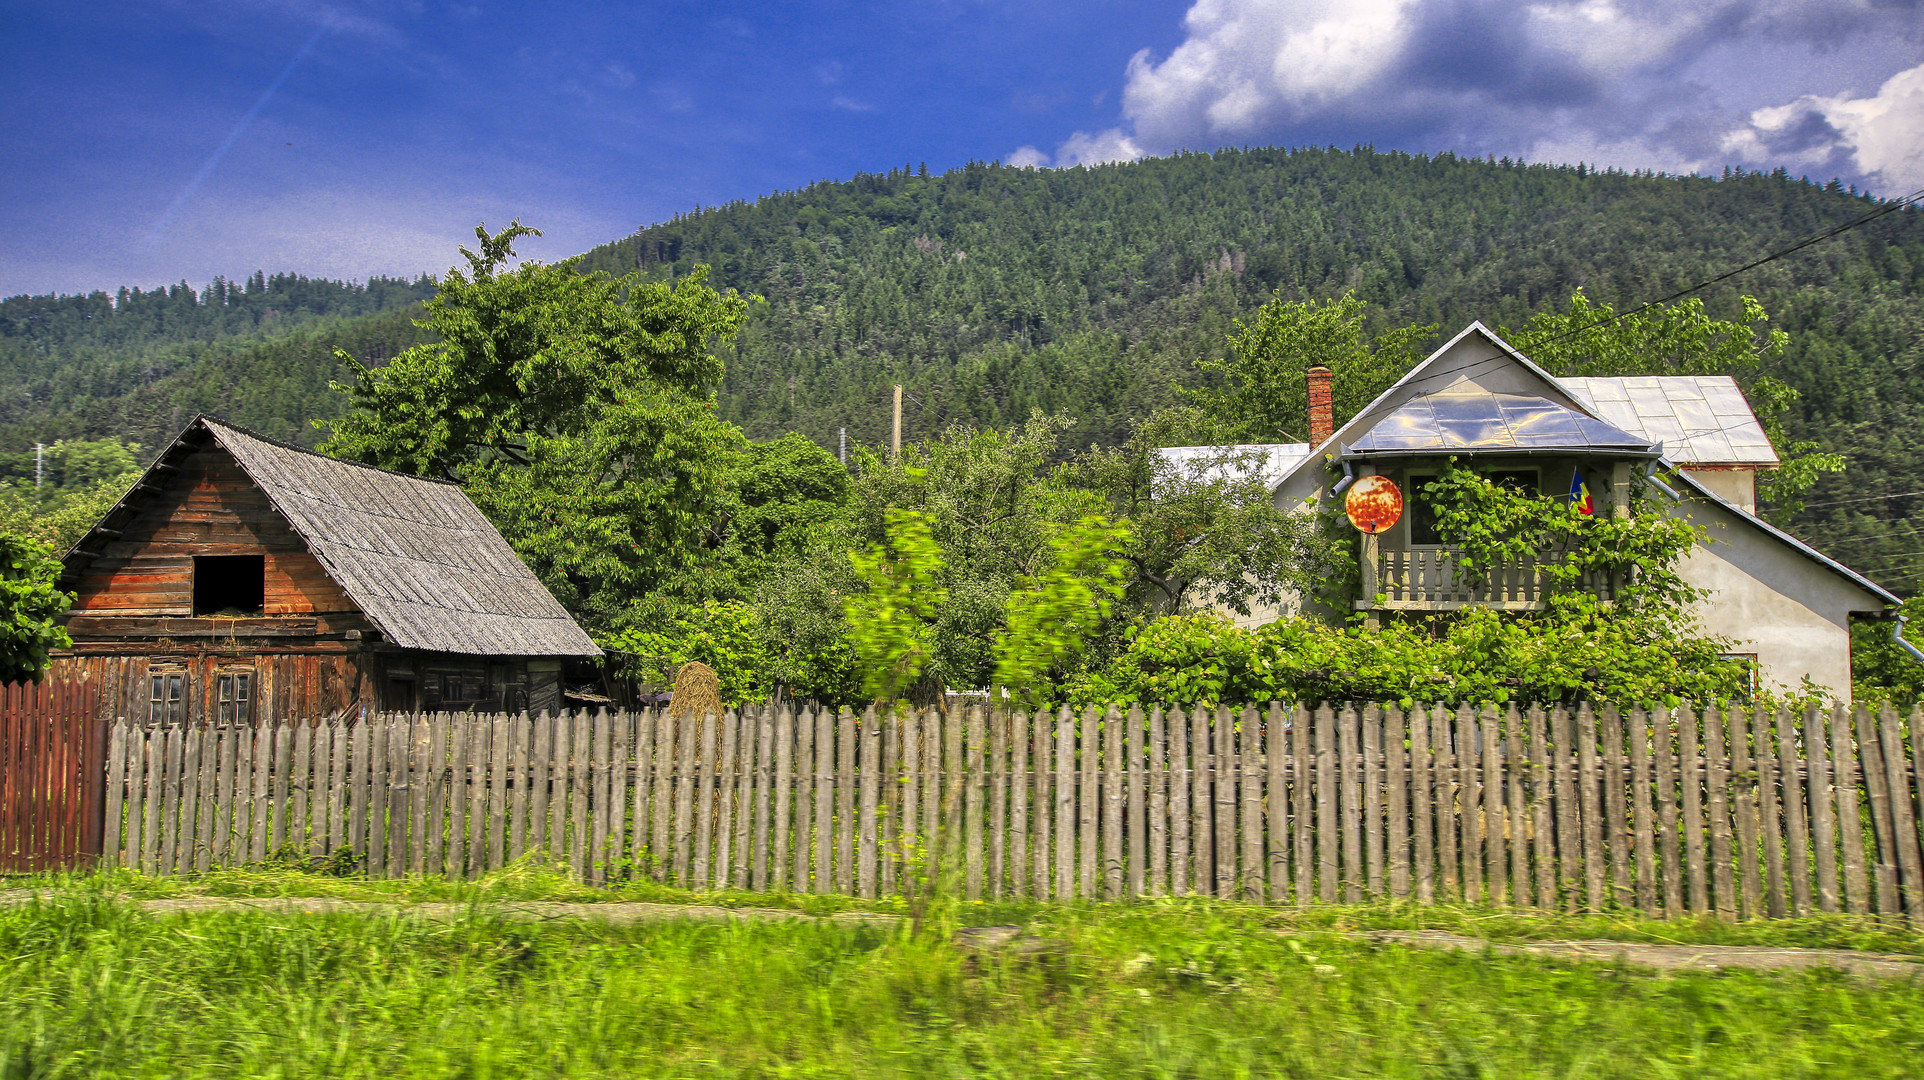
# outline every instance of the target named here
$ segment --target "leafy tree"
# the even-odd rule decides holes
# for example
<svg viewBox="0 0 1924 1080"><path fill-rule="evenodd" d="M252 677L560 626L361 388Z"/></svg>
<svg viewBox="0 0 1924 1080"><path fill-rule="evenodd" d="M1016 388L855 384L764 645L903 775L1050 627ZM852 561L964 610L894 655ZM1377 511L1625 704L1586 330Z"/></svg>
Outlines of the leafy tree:
<svg viewBox="0 0 1924 1080"><path fill-rule="evenodd" d="M936 655L933 634L938 614L948 598L939 580L943 566L942 551L934 538L929 514L892 508L885 514L887 541L849 555L856 573L867 587L849 594L844 601L844 612L862 675L864 691L879 703L893 703L918 681Z"/></svg>
<svg viewBox="0 0 1924 1080"><path fill-rule="evenodd" d="M1554 374L1579 376L1692 375L1722 374L1737 377L1780 457L1780 467L1760 473L1758 494L1766 517L1783 525L1804 510L1803 496L1827 473L1841 472L1847 463L1842 455L1823 451L1818 441L1791 439L1783 422L1801 397L1796 389L1762 371L1783 357L1790 335L1779 329L1764 329L1770 318L1754 296L1740 296L1741 318L1723 321L1710 316L1702 300L1694 298L1648 310L1619 313L1609 304L1593 303L1580 287L1571 295L1568 312L1539 311L1519 330L1504 329L1501 334Z"/></svg>
<svg viewBox="0 0 1924 1080"><path fill-rule="evenodd" d="M0 480L0 530L32 539L57 553L66 551L108 512L142 474L136 458L139 447L118 439L62 440L45 447L43 481L37 487L33 482L35 464L33 451L11 456L13 460L0 463L7 477Z"/></svg>
<svg viewBox="0 0 1924 1080"><path fill-rule="evenodd" d="M1288 597L1310 595L1342 571L1341 558L1314 517L1277 508L1265 478L1263 453L1227 447L1218 453L1176 462L1158 452L1179 433L1190 436L1207 429L1208 418L1192 406L1163 411L1139 426L1126 444L1112 449L1092 448L1064 472L1067 479L1104 496L1114 519L1129 528L1117 551L1129 567L1124 596L1133 611L1178 614L1194 603L1214 604L1247 616L1253 603L1275 605Z"/></svg>
<svg viewBox="0 0 1924 1080"><path fill-rule="evenodd" d="M723 369L712 348L738 332L749 301L708 288L700 272L671 285L577 271L577 259L550 265L530 261L508 270L515 238L539 233L516 222L496 235L478 226L479 253L462 248L469 270L450 269L421 323L439 339L404 351L383 369L371 369L343 354L355 380L338 388L348 393L354 410L336 423L324 450L379 466L458 480L561 601L597 626L612 626L639 599L697 561L723 498L727 457L742 447L738 431L715 416L714 393Z"/></svg>
<svg viewBox="0 0 1924 1080"><path fill-rule="evenodd" d="M61 566L40 543L20 535L0 532L0 683L38 679L47 669L49 650L71 646L67 631L55 621L68 610L74 598L56 587Z"/></svg>
<svg viewBox="0 0 1924 1080"><path fill-rule="evenodd" d="M1313 366L1331 369L1333 410L1339 427L1422 359L1421 345L1435 334L1437 325L1397 327L1372 337L1363 330L1367 305L1352 290L1327 303L1285 300L1280 291L1247 320L1236 319L1228 357L1197 362L1197 369L1222 380L1183 394L1199 407L1222 421L1232 432L1253 441L1308 442L1306 372Z"/></svg>
<svg viewBox="0 0 1924 1080"><path fill-rule="evenodd" d="M1123 594L1127 564L1114 552L1128 541L1128 526L1113 525L1098 515L1089 515L1061 531L1048 542L1055 558L1042 574L1021 579L1007 601L1004 629L996 645L995 682L1037 706L1050 697L1045 687L1079 653L1083 645L1111 615L1113 602Z"/></svg>

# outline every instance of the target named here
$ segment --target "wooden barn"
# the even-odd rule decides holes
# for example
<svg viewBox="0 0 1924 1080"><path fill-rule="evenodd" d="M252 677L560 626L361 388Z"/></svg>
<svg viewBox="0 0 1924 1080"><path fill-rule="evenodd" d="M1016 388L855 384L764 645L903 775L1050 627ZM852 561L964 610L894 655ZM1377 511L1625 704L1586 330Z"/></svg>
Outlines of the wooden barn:
<svg viewBox="0 0 1924 1080"><path fill-rule="evenodd" d="M456 485L331 459L202 416L158 456L141 481L65 556L62 587L77 596L65 623L74 645L54 655L53 678L98 686L103 713L167 725L342 716L383 710L553 710L562 707L564 665L598 656L600 651Z"/></svg>

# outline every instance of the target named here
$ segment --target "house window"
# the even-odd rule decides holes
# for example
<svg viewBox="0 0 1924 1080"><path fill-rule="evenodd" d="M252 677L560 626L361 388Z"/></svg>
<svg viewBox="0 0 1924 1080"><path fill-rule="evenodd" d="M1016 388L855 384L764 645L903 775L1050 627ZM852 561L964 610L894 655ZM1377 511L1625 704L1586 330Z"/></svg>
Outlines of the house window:
<svg viewBox="0 0 1924 1080"><path fill-rule="evenodd" d="M478 670L472 671L448 672L441 673L441 696L444 702L472 703L480 701L487 697L487 682L485 673Z"/></svg>
<svg viewBox="0 0 1924 1080"><path fill-rule="evenodd" d="M1438 476L1432 475L1412 475L1409 479L1409 491L1406 503L1410 526L1410 545L1415 546L1439 546L1445 543L1438 529L1435 510L1423 495L1423 485L1436 481ZM1484 476L1498 486L1518 494L1534 496L1541 494L1540 474L1538 470L1531 469L1487 471Z"/></svg>
<svg viewBox="0 0 1924 1080"><path fill-rule="evenodd" d="M1743 666L1739 689L1739 700L1746 702L1753 701L1756 695L1758 671L1758 656L1754 653L1728 653L1719 655L1721 660L1737 662Z"/></svg>
<svg viewBox="0 0 1924 1080"><path fill-rule="evenodd" d="M196 615L244 615L262 613L264 605L264 556L256 555L235 556L194 556L192 612Z"/></svg>
<svg viewBox="0 0 1924 1080"><path fill-rule="evenodd" d="M155 671L150 673L150 711L149 722L154 725L171 726L183 724L186 720L185 672L177 671Z"/></svg>
<svg viewBox="0 0 1924 1080"><path fill-rule="evenodd" d="M253 682L251 672L220 673L217 678L218 718L223 725L246 724L252 721Z"/></svg>

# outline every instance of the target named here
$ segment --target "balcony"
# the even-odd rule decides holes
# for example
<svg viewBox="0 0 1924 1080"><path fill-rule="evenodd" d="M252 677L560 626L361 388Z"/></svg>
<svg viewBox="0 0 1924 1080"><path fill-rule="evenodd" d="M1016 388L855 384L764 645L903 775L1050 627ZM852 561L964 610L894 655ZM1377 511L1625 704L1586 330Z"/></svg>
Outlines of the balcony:
<svg viewBox="0 0 1924 1080"><path fill-rule="evenodd" d="M1477 608L1514 611L1542 610L1553 585L1543 568L1548 562L1532 559L1500 564L1480 574L1460 571L1457 550L1443 549L1389 550L1376 552L1373 567L1366 566L1362 598L1354 604L1358 610L1444 611ZM1601 575L1586 575L1580 587L1605 600L1615 599L1615 582Z"/></svg>

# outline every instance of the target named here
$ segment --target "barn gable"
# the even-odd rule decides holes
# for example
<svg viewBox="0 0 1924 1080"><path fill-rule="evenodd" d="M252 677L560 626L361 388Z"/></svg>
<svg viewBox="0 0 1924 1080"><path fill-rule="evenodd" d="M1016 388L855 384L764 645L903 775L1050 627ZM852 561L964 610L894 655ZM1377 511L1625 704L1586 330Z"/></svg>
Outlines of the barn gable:
<svg viewBox="0 0 1924 1080"><path fill-rule="evenodd" d="M222 599L209 577L231 569L219 559L259 557L262 580L254 609L267 616L306 613L357 613L385 641L400 648L476 656L587 657L600 652L457 485L339 461L200 416L159 457L143 478L64 558L63 585L79 594L76 613L175 616L216 614L205 607ZM203 583L200 610L196 605L196 581Z"/></svg>

